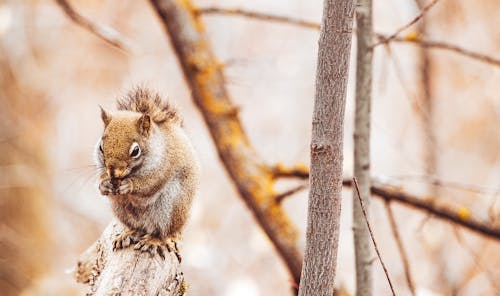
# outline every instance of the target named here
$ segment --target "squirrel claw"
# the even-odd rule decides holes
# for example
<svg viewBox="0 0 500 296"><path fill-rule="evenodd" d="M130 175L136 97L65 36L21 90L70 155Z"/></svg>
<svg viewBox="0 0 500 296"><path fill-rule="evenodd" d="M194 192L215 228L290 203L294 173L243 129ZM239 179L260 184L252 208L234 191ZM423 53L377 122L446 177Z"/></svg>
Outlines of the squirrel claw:
<svg viewBox="0 0 500 296"><path fill-rule="evenodd" d="M174 252L180 263L182 259L178 250L176 242L172 238L163 239L157 238L147 234L143 236L136 244L134 248L136 250L149 253L151 256L155 256L157 254L163 259L165 259L166 252Z"/></svg>
<svg viewBox="0 0 500 296"><path fill-rule="evenodd" d="M135 231L131 230L128 230L121 233L117 236L113 242L113 251L114 251L126 248L134 244L139 240Z"/></svg>

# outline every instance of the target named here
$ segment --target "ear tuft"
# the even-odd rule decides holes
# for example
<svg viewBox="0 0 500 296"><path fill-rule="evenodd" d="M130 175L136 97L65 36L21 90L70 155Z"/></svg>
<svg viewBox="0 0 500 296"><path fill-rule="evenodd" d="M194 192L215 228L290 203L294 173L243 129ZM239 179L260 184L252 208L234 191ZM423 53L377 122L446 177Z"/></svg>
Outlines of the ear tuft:
<svg viewBox="0 0 500 296"><path fill-rule="evenodd" d="M144 114L138 119L137 123L137 127L140 134L144 136L148 136L151 128L151 119L150 115L146 114Z"/></svg>
<svg viewBox="0 0 500 296"><path fill-rule="evenodd" d="M99 105L101 112L101 117L103 121L105 128L108 125L111 120L111 116L105 111L101 105Z"/></svg>

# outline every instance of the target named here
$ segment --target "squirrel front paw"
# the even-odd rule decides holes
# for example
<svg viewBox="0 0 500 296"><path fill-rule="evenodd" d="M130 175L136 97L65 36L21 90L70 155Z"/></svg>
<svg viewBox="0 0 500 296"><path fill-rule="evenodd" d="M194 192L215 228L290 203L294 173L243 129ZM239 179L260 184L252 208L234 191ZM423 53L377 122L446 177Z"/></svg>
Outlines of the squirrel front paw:
<svg viewBox="0 0 500 296"><path fill-rule="evenodd" d="M113 184L110 179L106 179L100 182L99 189L101 193L101 194L106 196L109 195L124 195L132 193L133 188L133 184L131 180L129 179L122 180L117 184Z"/></svg>
<svg viewBox="0 0 500 296"><path fill-rule="evenodd" d="M100 182L99 189L102 195L106 195L105 196L114 194L114 185L112 184L110 179L106 179Z"/></svg>
<svg viewBox="0 0 500 296"><path fill-rule="evenodd" d="M124 195L132 193L133 188L133 184L131 180L129 179L124 179L126 180L122 180L118 186L117 190L117 194L120 195Z"/></svg>

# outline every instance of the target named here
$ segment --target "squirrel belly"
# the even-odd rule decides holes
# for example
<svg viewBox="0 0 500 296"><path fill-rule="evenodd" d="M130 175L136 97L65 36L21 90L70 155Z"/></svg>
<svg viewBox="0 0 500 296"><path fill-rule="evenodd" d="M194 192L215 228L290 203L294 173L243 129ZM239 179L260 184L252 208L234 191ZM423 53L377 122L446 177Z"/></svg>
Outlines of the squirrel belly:
<svg viewBox="0 0 500 296"><path fill-rule="evenodd" d="M180 233L187 217L187 211L186 207L190 205L192 198L188 192L183 192L180 176L176 176L170 180L159 190L151 196L130 195L117 196L112 199L112 209L117 218L126 226L130 229L139 231L140 233L149 234L160 238L175 237Z"/></svg>

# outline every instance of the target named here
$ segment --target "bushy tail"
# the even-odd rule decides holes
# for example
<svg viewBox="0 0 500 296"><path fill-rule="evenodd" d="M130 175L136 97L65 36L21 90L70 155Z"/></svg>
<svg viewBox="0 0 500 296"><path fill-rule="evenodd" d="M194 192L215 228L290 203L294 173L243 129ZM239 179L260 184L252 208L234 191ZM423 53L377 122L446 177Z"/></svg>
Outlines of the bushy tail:
<svg viewBox="0 0 500 296"><path fill-rule="evenodd" d="M148 114L155 123L159 124L167 122L182 124L182 121L175 107L172 106L168 101L163 99L158 93L149 89L141 87L137 87L129 92L125 97L117 100L117 106L118 110L126 110L138 112L145 114Z"/></svg>

